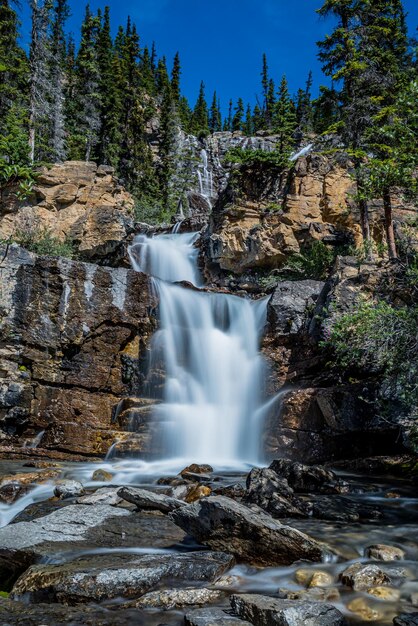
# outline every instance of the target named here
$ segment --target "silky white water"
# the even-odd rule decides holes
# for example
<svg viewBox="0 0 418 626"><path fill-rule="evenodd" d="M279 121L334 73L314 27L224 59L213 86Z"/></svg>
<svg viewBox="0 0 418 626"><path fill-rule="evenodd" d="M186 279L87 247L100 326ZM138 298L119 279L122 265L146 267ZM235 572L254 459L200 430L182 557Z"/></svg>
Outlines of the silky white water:
<svg viewBox="0 0 418 626"><path fill-rule="evenodd" d="M165 373L163 400L156 410L156 418L160 422L166 459L183 459L189 462L211 463L217 467L235 467L260 461L260 447L263 406L264 363L259 351L259 343L266 316L266 299L256 302L230 295L204 292L173 283L186 281L198 287L203 283L197 267L198 251L194 245L198 236L194 234L172 234L153 237L138 236L130 250L130 256L134 269L150 274L159 299L160 329L153 338L150 369L162 365Z"/></svg>

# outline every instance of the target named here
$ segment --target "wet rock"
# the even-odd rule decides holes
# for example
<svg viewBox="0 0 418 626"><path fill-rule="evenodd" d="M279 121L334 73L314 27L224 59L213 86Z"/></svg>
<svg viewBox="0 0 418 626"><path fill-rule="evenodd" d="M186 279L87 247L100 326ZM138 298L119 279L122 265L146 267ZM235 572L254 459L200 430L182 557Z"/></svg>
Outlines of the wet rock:
<svg viewBox="0 0 418 626"><path fill-rule="evenodd" d="M127 555L109 556L96 555L90 559L82 558L63 565L34 565L25 572L16 583L11 594L18 599L28 593L33 602L57 602L67 604L98 602L118 597L137 598L166 580L181 582L213 582L235 563L233 558L228 554L209 552L197 552L185 554L155 554L136 556Z"/></svg>
<svg viewBox="0 0 418 626"><path fill-rule="evenodd" d="M82 496L85 492L83 485L80 482L72 480L63 480L57 482L54 491L55 496L63 500Z"/></svg>
<svg viewBox="0 0 418 626"><path fill-rule="evenodd" d="M60 475L60 470L56 469L47 469L37 472L20 473L9 476L2 477L0 484L1 486L6 485L10 483L18 483L22 485L42 484L51 480L55 478Z"/></svg>
<svg viewBox="0 0 418 626"><path fill-rule="evenodd" d="M366 599L362 598L356 598L350 602L347 606L348 610L350 611L366 622L376 622L382 620L384 617L384 612L372 607L368 604Z"/></svg>
<svg viewBox="0 0 418 626"><path fill-rule="evenodd" d="M393 626L418 626L418 613L414 613L408 614L405 613L398 616L393 620Z"/></svg>
<svg viewBox="0 0 418 626"><path fill-rule="evenodd" d="M269 565L290 564L300 559L312 561L321 561L327 552L331 551L326 545L299 531L283 524L263 513L256 513L247 507L223 496L203 498L198 502L176 510L169 515L170 519L198 541L216 550L223 550L231 552L240 559L261 565Z"/></svg>
<svg viewBox="0 0 418 626"><path fill-rule="evenodd" d="M91 537L91 531L96 531L100 534L103 525L113 518L130 516L129 511L105 505L97 505L93 507L78 505L71 505L60 509L48 515L29 522L19 522L0 529L0 579L6 583L13 580L38 558L52 553L54 544L65 545L68 551L72 545L82 543Z"/></svg>
<svg viewBox="0 0 418 626"><path fill-rule="evenodd" d="M231 604L237 615L257 626L344 626L346 622L341 612L331 605L317 602L300 602L284 599L271 598L267 596L247 594L243 595L232 595Z"/></svg>
<svg viewBox="0 0 418 626"><path fill-rule="evenodd" d="M273 470L278 476L287 480L289 485L295 492L308 493L334 494L348 491L348 484L338 479L334 472L318 465L314 466L310 466L297 462L286 459L277 459L270 464L269 469Z"/></svg>
<svg viewBox="0 0 418 626"><path fill-rule="evenodd" d="M217 487L212 486L212 491L213 495L220 495L228 497L236 500L240 500L246 495L246 491L243 485L239 483L233 483L235 484L225 486L221 486Z"/></svg>
<svg viewBox="0 0 418 626"><path fill-rule="evenodd" d="M384 585L390 583L390 579L385 572L375 565L371 565L359 563L354 563L340 574L340 579L342 584L352 588L357 591L362 591L374 586Z"/></svg>
<svg viewBox="0 0 418 626"><path fill-rule="evenodd" d="M81 504L88 505L104 504L112 506L117 506L125 501L118 496L119 487L113 488L109 488L105 487L100 489L99 489L93 493L84 496L77 499L77 503Z"/></svg>
<svg viewBox="0 0 418 626"><path fill-rule="evenodd" d="M397 547L381 544L376 544L367 547L364 552L365 557L375 560L384 561L390 561L403 560L405 557L405 552L401 549Z"/></svg>
<svg viewBox="0 0 418 626"><path fill-rule="evenodd" d="M128 487L123 487L117 491L120 498L137 506L138 510L152 510L159 511L163 513L169 513L177 509L185 506L185 502L165 495L154 493L150 491Z"/></svg>
<svg viewBox="0 0 418 626"><path fill-rule="evenodd" d="M255 504L275 517L305 517L308 513L308 505L294 495L293 491L285 478L279 478L276 472L271 469L266 469L254 468L247 477L246 485L247 491L244 500L248 503Z"/></svg>
<svg viewBox="0 0 418 626"><path fill-rule="evenodd" d="M376 508L351 499L345 496L316 496L313 502L312 509L312 516L321 519L345 522L350 522L367 521L379 519L382 515L381 511Z"/></svg>
<svg viewBox="0 0 418 626"><path fill-rule="evenodd" d="M246 622L231 614L219 608L204 608L188 612L185 616L185 626L251 626L250 622Z"/></svg>
<svg viewBox="0 0 418 626"><path fill-rule="evenodd" d="M185 502L190 503L196 502L202 498L211 496L212 491L211 487L204 485L197 485L189 488L184 498Z"/></svg>
<svg viewBox="0 0 418 626"><path fill-rule="evenodd" d="M187 588L183 589L166 589L148 593L139 599L134 605L138 608L158 608L166 610L191 606L201 606L219 601L224 597L224 592L205 588Z"/></svg>
<svg viewBox="0 0 418 626"><path fill-rule="evenodd" d="M300 590L296 590L279 589L279 596L291 600L299 600L321 602L338 602L340 599L340 594L337 588L322 588L318 587L316 588L312 588Z"/></svg>
<svg viewBox="0 0 418 626"><path fill-rule="evenodd" d="M212 466L211 466L207 464L201 464L201 465L193 463L189 466L185 468L180 472L181 476L184 476L184 474L198 474L196 475L205 474L210 474L214 471Z"/></svg>
<svg viewBox="0 0 418 626"><path fill-rule="evenodd" d="M113 474L102 469L98 469L93 473L92 478L93 481L102 482L109 482L113 479Z"/></svg>
<svg viewBox="0 0 418 626"><path fill-rule="evenodd" d="M295 580L300 584L310 588L319 587L329 587L334 583L334 579L332 575L327 572L301 568L295 571Z"/></svg>
<svg viewBox="0 0 418 626"><path fill-rule="evenodd" d="M23 496L30 491L31 487L30 485L23 485L19 482L10 482L0 486L0 502L2 503L11 504Z"/></svg>
<svg viewBox="0 0 418 626"><path fill-rule="evenodd" d="M388 587L383 587L377 586L369 589L367 591L368 594L382 600L390 602L397 602L400 598L400 590Z"/></svg>

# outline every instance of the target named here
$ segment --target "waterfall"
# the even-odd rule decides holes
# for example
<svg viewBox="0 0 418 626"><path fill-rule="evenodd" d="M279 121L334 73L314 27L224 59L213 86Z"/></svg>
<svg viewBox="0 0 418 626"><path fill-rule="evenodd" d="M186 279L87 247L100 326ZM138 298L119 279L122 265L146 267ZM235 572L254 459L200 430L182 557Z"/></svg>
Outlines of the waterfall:
<svg viewBox="0 0 418 626"><path fill-rule="evenodd" d="M202 149L200 154L202 163L200 167L202 170L198 169L197 174L199 182L199 189L202 196L203 196L210 202L214 195L213 182L213 175L212 171L209 167L208 158L208 154L206 150Z"/></svg>
<svg viewBox="0 0 418 626"><path fill-rule="evenodd" d="M160 329L154 336L151 351L151 366L162 363L165 376L162 402L156 409L156 417L162 426L163 447L169 458L232 467L259 462L263 405L262 389L265 376L264 363L259 351L259 344L266 318L266 300L253 301L226 294L211 293L174 283L186 280L197 288L203 284L197 267L198 251L195 244L198 234L172 234L149 238L141 234L136 238L129 252L134 269L149 274L159 298Z"/></svg>

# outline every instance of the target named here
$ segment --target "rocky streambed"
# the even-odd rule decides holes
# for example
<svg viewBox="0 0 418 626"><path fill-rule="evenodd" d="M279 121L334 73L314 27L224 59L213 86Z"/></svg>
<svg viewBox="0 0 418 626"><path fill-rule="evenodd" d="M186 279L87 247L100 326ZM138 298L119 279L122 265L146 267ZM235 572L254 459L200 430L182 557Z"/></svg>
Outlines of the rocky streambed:
<svg viewBox="0 0 418 626"><path fill-rule="evenodd" d="M255 468L247 472L214 472L210 466L191 465L176 475L160 466L125 462L74 465L32 461L0 463L0 581L0 623L15 625L104 624L160 624L208 626L214 623L262 626L333 626L370 623L409 626L418 623L418 500L415 483L400 479L381 479L338 473L321 466L309 466L285 460L274 460L268 468Z"/></svg>

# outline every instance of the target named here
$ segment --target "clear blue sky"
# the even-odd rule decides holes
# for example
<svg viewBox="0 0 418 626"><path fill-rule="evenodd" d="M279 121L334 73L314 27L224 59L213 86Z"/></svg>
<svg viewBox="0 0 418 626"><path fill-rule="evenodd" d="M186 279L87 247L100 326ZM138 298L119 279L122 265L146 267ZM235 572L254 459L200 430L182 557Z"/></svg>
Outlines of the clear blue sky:
<svg viewBox="0 0 418 626"><path fill-rule="evenodd" d="M331 30L333 24L320 18L314 11L322 4L322 0L90 0L92 10L110 5L114 32L120 23L125 24L129 14L137 25L142 45L150 44L155 40L159 55L166 55L170 67L175 52L179 50L183 68L182 84L184 93L193 104L196 98L200 80L204 79L208 101L216 88L225 111L230 96L235 100L240 96L247 102L254 103L259 86L262 53L267 52L272 77L278 82L284 72L287 76L293 93L305 83L309 69L313 70L315 90L322 83L326 82L316 58L316 42ZM85 5L84 0L70 0L73 15L69 21L68 28L77 38ZM408 22L412 33L418 25L418 0L404 0L405 9L409 13ZM24 18L23 22L24 38L29 39L28 0L24 0Z"/></svg>

